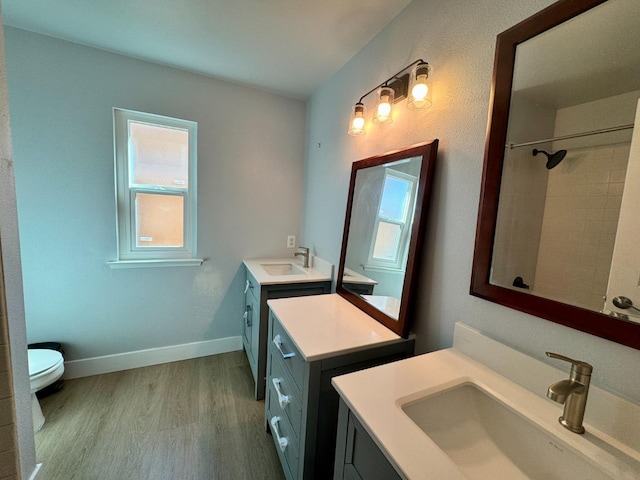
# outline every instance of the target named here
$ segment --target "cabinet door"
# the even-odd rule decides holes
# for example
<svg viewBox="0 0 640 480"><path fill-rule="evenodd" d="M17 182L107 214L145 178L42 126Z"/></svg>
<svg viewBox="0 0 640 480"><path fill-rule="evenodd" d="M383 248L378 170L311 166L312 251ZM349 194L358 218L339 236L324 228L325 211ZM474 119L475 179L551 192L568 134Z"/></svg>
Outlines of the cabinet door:
<svg viewBox="0 0 640 480"><path fill-rule="evenodd" d="M253 295L249 295L250 299L249 305L250 309L249 313L250 321L249 327L251 331L250 336L250 349L257 369L258 356L260 351L259 342L260 344L260 308L257 299Z"/></svg>
<svg viewBox="0 0 640 480"><path fill-rule="evenodd" d="M365 429L341 399L338 425L335 473L334 480L400 480L400 477Z"/></svg>
<svg viewBox="0 0 640 480"><path fill-rule="evenodd" d="M252 321L250 296L249 294L245 294L245 308L244 313L242 318L243 320L242 334L245 350L248 355L251 348L251 339L252 335L251 322Z"/></svg>
<svg viewBox="0 0 640 480"><path fill-rule="evenodd" d="M245 347L252 369L255 371L258 352L259 332L260 321L259 318L259 308L255 298L249 291L246 295L246 299L245 322L243 328L244 332L243 334L246 342Z"/></svg>

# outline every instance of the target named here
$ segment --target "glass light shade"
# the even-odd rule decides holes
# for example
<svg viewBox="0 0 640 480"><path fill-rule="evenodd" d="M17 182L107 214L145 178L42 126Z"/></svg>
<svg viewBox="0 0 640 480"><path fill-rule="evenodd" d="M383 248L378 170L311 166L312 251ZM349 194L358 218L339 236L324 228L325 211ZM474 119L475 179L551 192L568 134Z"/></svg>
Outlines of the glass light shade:
<svg viewBox="0 0 640 480"><path fill-rule="evenodd" d="M392 106L394 102L394 92L392 88L386 87L381 87L380 92L379 99L376 105L376 109L373 122L377 124L385 124L392 123Z"/></svg>
<svg viewBox="0 0 640 480"><path fill-rule="evenodd" d="M364 115L365 113L365 108L362 103L358 102L354 107L351 116L349 126L348 134L355 136L361 135L365 135L365 129L364 131L365 121Z"/></svg>
<svg viewBox="0 0 640 480"><path fill-rule="evenodd" d="M431 97L430 81L431 67L426 63L419 63L411 75L411 79L409 87L409 93L407 107L411 109L429 108L432 104Z"/></svg>

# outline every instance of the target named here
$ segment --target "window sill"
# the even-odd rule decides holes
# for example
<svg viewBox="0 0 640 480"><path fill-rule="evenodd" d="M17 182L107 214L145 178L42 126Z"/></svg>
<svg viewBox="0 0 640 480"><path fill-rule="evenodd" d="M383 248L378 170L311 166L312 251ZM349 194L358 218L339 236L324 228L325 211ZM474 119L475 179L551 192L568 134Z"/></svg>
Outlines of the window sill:
<svg viewBox="0 0 640 480"><path fill-rule="evenodd" d="M196 259L168 259L146 260L119 260L107 262L107 265L112 269L140 268L157 267L194 267L199 266L203 263L204 259L194 258Z"/></svg>
<svg viewBox="0 0 640 480"><path fill-rule="evenodd" d="M369 270L382 272L397 273L405 273L405 269L403 266L402 268L383 266L379 265L375 265L365 264L367 265L362 265L362 267L364 271Z"/></svg>

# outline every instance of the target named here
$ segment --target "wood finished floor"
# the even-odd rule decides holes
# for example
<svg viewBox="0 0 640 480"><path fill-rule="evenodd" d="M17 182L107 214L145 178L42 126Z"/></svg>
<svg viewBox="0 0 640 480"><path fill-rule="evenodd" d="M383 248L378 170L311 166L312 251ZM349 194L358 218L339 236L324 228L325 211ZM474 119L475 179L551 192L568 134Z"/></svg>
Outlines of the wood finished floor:
<svg viewBox="0 0 640 480"><path fill-rule="evenodd" d="M244 352L240 351L196 359L66 381L62 390L40 401L46 420L44 427L35 436L38 462L43 462L43 472L45 480L140 480L144 479L183 480L284 479L272 438L263 430L264 402L253 400L253 380Z"/></svg>

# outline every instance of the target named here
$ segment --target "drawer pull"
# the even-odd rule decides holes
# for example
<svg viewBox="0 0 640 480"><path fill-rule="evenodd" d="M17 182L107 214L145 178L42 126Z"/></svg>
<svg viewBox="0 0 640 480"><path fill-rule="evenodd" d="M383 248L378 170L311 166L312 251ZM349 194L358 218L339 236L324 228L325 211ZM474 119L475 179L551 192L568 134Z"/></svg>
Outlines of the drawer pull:
<svg viewBox="0 0 640 480"><path fill-rule="evenodd" d="M273 342L273 343L280 352L283 358L287 359L291 358L295 356L295 352L293 352L285 353L282 349L282 340L279 334L274 337Z"/></svg>
<svg viewBox="0 0 640 480"><path fill-rule="evenodd" d="M251 285L249 280L246 280L246 286L245 284L244 294L246 294L249 289Z"/></svg>
<svg viewBox="0 0 640 480"><path fill-rule="evenodd" d="M283 453L288 445L288 439L285 437L281 437L279 433L277 424L280 420L280 416L275 416L271 419L270 423L279 445L280 449Z"/></svg>
<svg viewBox="0 0 640 480"><path fill-rule="evenodd" d="M282 379L278 378L272 378L272 382L278 395L278 401L281 409L283 409L289 404L291 399L289 395L283 395L280 389L280 386Z"/></svg>

